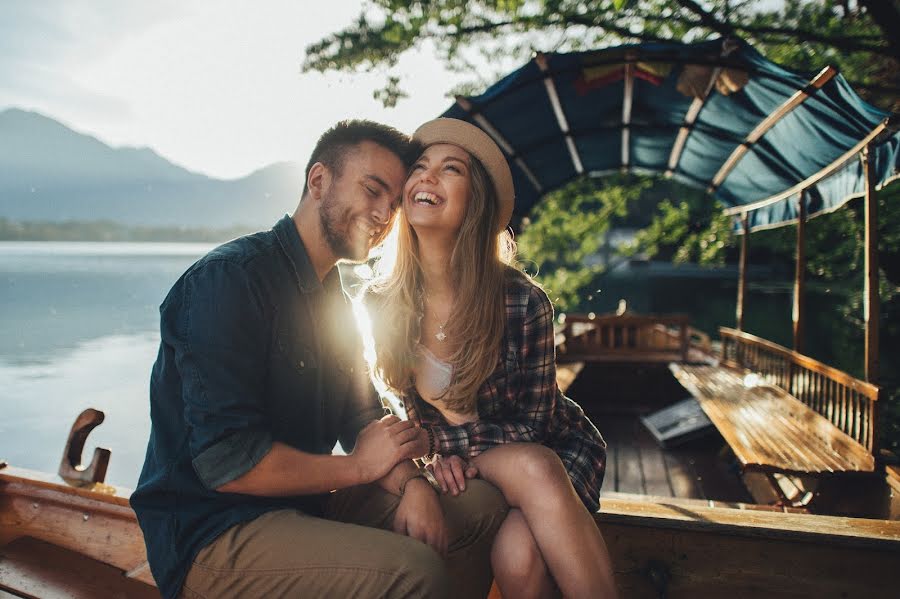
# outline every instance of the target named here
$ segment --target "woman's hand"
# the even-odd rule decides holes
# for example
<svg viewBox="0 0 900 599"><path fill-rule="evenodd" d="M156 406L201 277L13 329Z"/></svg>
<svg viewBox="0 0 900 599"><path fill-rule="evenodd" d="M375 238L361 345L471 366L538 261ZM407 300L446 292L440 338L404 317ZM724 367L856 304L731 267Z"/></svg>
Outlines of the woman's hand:
<svg viewBox="0 0 900 599"><path fill-rule="evenodd" d="M477 468L456 455L452 455L447 457L436 455L434 460L425 467L431 471L440 485L443 492L456 496L461 492L465 491L466 485L466 479L475 478L478 474Z"/></svg>

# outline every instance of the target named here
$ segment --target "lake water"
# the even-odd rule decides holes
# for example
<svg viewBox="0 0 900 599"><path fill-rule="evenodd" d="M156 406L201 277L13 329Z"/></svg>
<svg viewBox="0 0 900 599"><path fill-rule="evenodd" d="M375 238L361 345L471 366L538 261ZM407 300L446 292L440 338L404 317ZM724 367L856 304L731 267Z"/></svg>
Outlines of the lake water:
<svg viewBox="0 0 900 599"><path fill-rule="evenodd" d="M158 347L158 307L171 285L189 265L213 246L209 244L175 243L98 243L0 242L0 457L14 466L56 472L72 421L84 409L91 406L105 412L107 420L90 435L83 458L89 460L95 445L113 449L106 481L131 488L137 483L149 432L148 380Z"/></svg>

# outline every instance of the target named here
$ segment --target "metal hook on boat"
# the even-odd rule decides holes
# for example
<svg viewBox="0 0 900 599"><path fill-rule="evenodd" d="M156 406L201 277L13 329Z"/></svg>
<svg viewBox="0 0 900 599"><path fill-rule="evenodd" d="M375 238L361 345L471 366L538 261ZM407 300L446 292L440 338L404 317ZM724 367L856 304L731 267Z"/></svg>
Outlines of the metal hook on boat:
<svg viewBox="0 0 900 599"><path fill-rule="evenodd" d="M64 451L58 472L61 477L72 483L81 484L102 483L105 479L111 452L108 448L95 448L93 456L89 466L81 465L82 454L87 437L92 430L104 421L105 416L103 412L89 407L78 416L72 426Z"/></svg>

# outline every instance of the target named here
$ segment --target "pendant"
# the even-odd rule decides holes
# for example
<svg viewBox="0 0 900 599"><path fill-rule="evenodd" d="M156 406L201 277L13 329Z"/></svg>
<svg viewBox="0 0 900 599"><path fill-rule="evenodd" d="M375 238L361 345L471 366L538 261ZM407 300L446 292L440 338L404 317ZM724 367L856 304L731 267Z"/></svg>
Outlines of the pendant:
<svg viewBox="0 0 900 599"><path fill-rule="evenodd" d="M442 342L446 339L446 335L443 331L443 327L441 325L439 328L439 332L435 334L435 338L440 342Z"/></svg>

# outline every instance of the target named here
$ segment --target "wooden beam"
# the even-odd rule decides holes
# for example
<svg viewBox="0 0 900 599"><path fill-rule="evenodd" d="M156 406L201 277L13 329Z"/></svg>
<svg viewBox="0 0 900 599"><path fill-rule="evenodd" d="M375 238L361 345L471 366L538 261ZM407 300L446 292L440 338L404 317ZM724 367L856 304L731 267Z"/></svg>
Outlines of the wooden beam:
<svg viewBox="0 0 900 599"><path fill-rule="evenodd" d="M467 112L476 122L498 145L508 155L522 171L533 185L538 194L542 194L544 190L537 178L522 158L517 154L512 146L505 138L490 122L483 114L476 113L472 104L467 98L457 95L456 100L457 104Z"/></svg>
<svg viewBox="0 0 900 599"><path fill-rule="evenodd" d="M561 132L563 135L575 170L578 175L583 174L584 170L583 164L571 133L567 118L561 104L555 84L549 71L549 67L546 55L540 52L535 58L536 63L544 75L544 84Z"/></svg>
<svg viewBox="0 0 900 599"><path fill-rule="evenodd" d="M874 144L870 144L863 152L865 179L865 231L864 294L865 350L865 377L868 382L877 383L879 368L879 331L880 301L879 286L877 202L874 177Z"/></svg>
<svg viewBox="0 0 900 599"><path fill-rule="evenodd" d="M712 71L709 81L701 97L695 97L686 113L681 127L672 148L665 173L665 177L671 177L677 167L687 139L701 110L725 67L717 65ZM724 38L721 56L726 57L738 48L737 42L731 38Z"/></svg>
<svg viewBox="0 0 900 599"><path fill-rule="evenodd" d="M805 232L807 214L806 203L808 191L802 191L798 199L798 217L796 243L796 256L794 290L792 317L793 329L793 351L803 354L804 348L805 326L805 273L806 269Z"/></svg>
<svg viewBox="0 0 900 599"><path fill-rule="evenodd" d="M697 117L722 71L723 67L716 67L711 74L710 80L702 97L695 97L685 115L684 119L672 148L665 173L665 177L671 177L674 173L674 171L677 166L688 136L693 127Z"/></svg>
<svg viewBox="0 0 900 599"><path fill-rule="evenodd" d="M630 126L633 102L634 80L634 55L626 56L624 79L622 113L622 125L623 123L621 142L621 168L623 172L628 170L630 165Z"/></svg>
<svg viewBox="0 0 900 599"><path fill-rule="evenodd" d="M750 148L754 144L795 108L804 102L816 91L825 85L837 74L837 70L831 66L827 66L814 77L805 88L796 92L774 111L761 121L748 135L742 143L738 146L724 163L713 178L708 190L709 194L717 189Z"/></svg>
<svg viewBox="0 0 900 599"><path fill-rule="evenodd" d="M880 134L887 128L896 126L897 121L886 118L853 147L830 164L814 174L790 188L762 200L748 204L736 206L723 210L723 214L733 216L748 211L752 211L783 201L812 186L831 175L844 166L849 160L854 158Z"/></svg>
<svg viewBox="0 0 900 599"><path fill-rule="evenodd" d="M739 264L739 276L736 309L736 330L743 330L744 318L744 307L746 292L747 266L749 234L749 213L745 211L742 215L742 234Z"/></svg>

